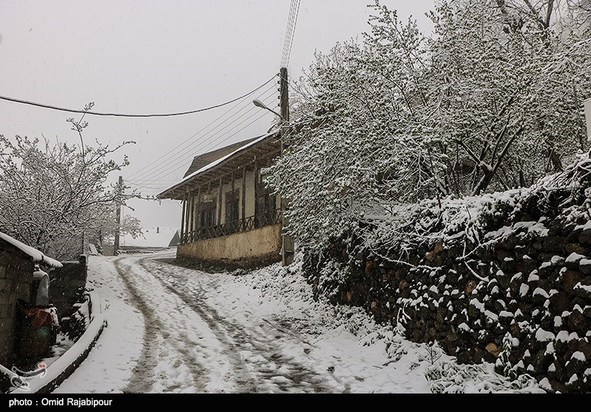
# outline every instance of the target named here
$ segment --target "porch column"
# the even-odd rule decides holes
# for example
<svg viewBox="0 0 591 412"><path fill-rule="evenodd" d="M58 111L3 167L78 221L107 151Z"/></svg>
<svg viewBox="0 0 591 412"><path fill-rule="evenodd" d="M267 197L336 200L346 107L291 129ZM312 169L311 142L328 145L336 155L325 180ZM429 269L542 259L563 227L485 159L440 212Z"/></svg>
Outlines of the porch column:
<svg viewBox="0 0 591 412"><path fill-rule="evenodd" d="M234 199L235 181L235 177L234 170L232 170L231 175L231 198L232 204L234 203ZM226 222L226 224L231 223L232 227L230 230L233 232L237 229L233 226L237 224L237 222Z"/></svg>
<svg viewBox="0 0 591 412"><path fill-rule="evenodd" d="M259 185L259 170L258 163L256 158L255 156L254 163L254 186L253 190L254 196L254 206L255 224L256 227L257 217L259 213L259 203L258 199Z"/></svg>
<svg viewBox="0 0 591 412"><path fill-rule="evenodd" d="M192 191L189 195L190 199L189 209L188 216L189 214L188 231L191 243L193 240L194 242L194 210L195 198L193 193Z"/></svg>
<svg viewBox="0 0 591 412"><path fill-rule="evenodd" d="M219 182L218 195L218 216L217 225L221 225L222 211L222 190L223 180L220 176Z"/></svg>
<svg viewBox="0 0 591 412"><path fill-rule="evenodd" d="M195 214L194 212L195 217L195 221L194 230L196 234L196 240L199 240L198 232L200 228L200 216L201 190L201 186L198 187L197 195L197 199L195 207Z"/></svg>
<svg viewBox="0 0 591 412"><path fill-rule="evenodd" d="M183 196L182 205L181 224L181 234L180 232L181 243L185 243L184 234L185 236L185 229L184 231L185 223L186 204L187 198L186 200L186 195Z"/></svg>
<svg viewBox="0 0 591 412"><path fill-rule="evenodd" d="M243 168L241 187L241 212L242 224L243 230L245 230L246 216L246 167Z"/></svg>
<svg viewBox="0 0 591 412"><path fill-rule="evenodd" d="M185 195L186 200L185 215L184 224L185 222L185 229L184 229L187 239L187 244L189 241L189 229L190 209L190 200L191 202L189 190L188 192L188 189Z"/></svg>

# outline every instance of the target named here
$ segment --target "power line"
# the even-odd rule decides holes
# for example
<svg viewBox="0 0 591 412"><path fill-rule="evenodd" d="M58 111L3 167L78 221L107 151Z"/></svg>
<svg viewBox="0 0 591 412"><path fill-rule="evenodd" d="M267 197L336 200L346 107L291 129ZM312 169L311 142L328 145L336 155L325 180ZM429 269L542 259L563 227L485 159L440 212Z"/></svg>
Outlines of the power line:
<svg viewBox="0 0 591 412"><path fill-rule="evenodd" d="M272 78L253 90L245 94L226 102L203 108L188 111L169 113L143 114L133 114L111 113L96 112L81 110L69 109L46 104L38 103L4 96L0 96L0 100L3 100L11 102L49 109L58 111L83 114L97 116L117 117L136 118L170 117L194 114L207 111L228 105L244 98L255 92L264 86L276 76L273 76Z"/></svg>
<svg viewBox="0 0 591 412"><path fill-rule="evenodd" d="M197 152L186 152L178 159L176 159L175 165L171 166L170 164L160 164L160 166L151 172L142 179L137 178L133 179L136 182L140 181L144 184L152 185L162 185L162 189L169 185L164 182L170 180L165 178L165 177L177 172L182 169L187 167L187 163L193 156ZM260 114L253 120L247 123L247 121L253 118L257 113L256 111L255 113L231 129L229 134L223 139L215 140L218 145L225 142L259 120L267 114L259 112Z"/></svg>
<svg viewBox="0 0 591 412"><path fill-rule="evenodd" d="M245 106L241 108L226 120L222 123L218 123L215 127L210 127L228 113L227 112L173 148L163 155L156 161L129 175L128 178L136 181L158 181L162 179L147 179L147 177L155 176L159 176L159 172L163 169L171 170L170 160L174 158L176 167L172 165L172 172L185 167L184 160L191 158L205 148L223 142L228 139L213 139L225 131L231 132L253 117L253 114L246 116L250 113L257 110L256 109L249 100ZM273 85L262 93L266 96L262 99L269 99L268 92L275 87ZM195 145L189 146L197 138L201 139ZM200 136L207 128L211 129L204 134L204 136ZM246 113L236 116L246 109ZM177 158L173 157L180 154Z"/></svg>
<svg viewBox="0 0 591 412"><path fill-rule="evenodd" d="M161 188L157 186L149 186L142 184L134 182L136 181L126 180L126 183L134 186L150 190L158 190Z"/></svg>
<svg viewBox="0 0 591 412"><path fill-rule="evenodd" d="M281 60L281 67L287 67L289 63L297 21L299 13L300 1L302 0L292 0L290 6L288 20L285 35L283 48Z"/></svg>
<svg viewBox="0 0 591 412"><path fill-rule="evenodd" d="M163 178L170 175L187 166L184 162L190 159L198 152L200 148L210 147L212 142L210 138L210 144L204 145L205 141L194 150L184 153L177 159L175 159L176 167L166 163L162 163L154 169L148 172L142 173L137 177L132 180L136 181L141 180L155 182L163 181ZM254 110L254 105L253 108L237 119L237 120L243 117L250 112L254 112L229 130L228 133L233 132L233 133L226 135L225 138L214 140L218 145L227 141L232 137L233 137L268 114L268 113ZM226 125L223 129L219 131L211 137L217 135L230 125ZM249 122L247 122L258 114L256 113L260 113L255 119ZM146 179L146 177L152 177L152 179ZM240 128L236 130L239 126Z"/></svg>
<svg viewBox="0 0 591 412"><path fill-rule="evenodd" d="M186 148L203 133L211 133L225 123L226 127L234 122L228 123L227 116L233 109L235 113L230 115L229 120L233 117L244 110L244 107L237 110L234 110L241 105L244 105L244 102L239 102L231 108L204 127L159 157L158 161L147 165L130 175L129 178L140 177L148 173L151 173L151 170L157 169L159 163L163 163L172 158L179 152ZM263 93L267 93L270 89L274 87L272 84L270 87L266 89ZM246 107L252 106L251 102L249 101ZM224 123L219 124L219 121L223 119ZM193 146L190 151L194 152L195 148ZM207 129L211 129L210 130L206 132Z"/></svg>
<svg viewBox="0 0 591 412"><path fill-rule="evenodd" d="M249 126L253 124L260 119L266 115L263 113L256 118L252 121L234 133L228 136L224 139L220 141L220 143L226 141L237 134L241 131L245 129ZM179 170L182 167L179 167L171 169L164 173L159 175L160 178L167 176ZM178 165L181 166L183 165Z"/></svg>
<svg viewBox="0 0 591 412"><path fill-rule="evenodd" d="M226 133L231 132L253 117L257 114L257 108L249 101L250 105L247 111L231 122L226 123L223 127L214 134L203 140L200 145L196 146L197 150L201 149L205 150L205 149L209 150L213 149L214 145L218 145L228 140L228 136L223 139L213 139L214 136L222 134L222 132ZM265 95L258 96L269 105L269 99L273 98L274 92L269 95L268 90ZM268 116L268 112L261 113ZM265 116L259 116L257 120L263 117ZM237 133L233 133L230 137L235 135ZM243 126L239 131L244 130ZM239 123L239 119L243 119ZM234 125L230 129L230 125ZM252 124L252 122L247 125L247 126Z"/></svg>

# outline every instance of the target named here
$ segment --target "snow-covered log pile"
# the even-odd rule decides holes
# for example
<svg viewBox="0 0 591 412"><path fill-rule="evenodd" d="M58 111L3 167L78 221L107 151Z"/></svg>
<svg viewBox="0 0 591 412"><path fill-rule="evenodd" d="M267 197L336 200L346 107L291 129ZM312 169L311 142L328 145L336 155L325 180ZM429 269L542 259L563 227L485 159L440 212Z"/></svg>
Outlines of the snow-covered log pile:
<svg viewBox="0 0 591 412"><path fill-rule="evenodd" d="M362 223L357 231L333 240L328 247L305 254L304 270L316 293L330 296L334 302L363 306L381 322L391 322L412 340L422 342L438 341L445 350L464 363L494 362L498 371L511 376L528 374L536 377L549 392L591 392L591 160L586 156L565 172L543 180L531 188L469 198L433 200L400 209L388 217L374 217Z"/></svg>

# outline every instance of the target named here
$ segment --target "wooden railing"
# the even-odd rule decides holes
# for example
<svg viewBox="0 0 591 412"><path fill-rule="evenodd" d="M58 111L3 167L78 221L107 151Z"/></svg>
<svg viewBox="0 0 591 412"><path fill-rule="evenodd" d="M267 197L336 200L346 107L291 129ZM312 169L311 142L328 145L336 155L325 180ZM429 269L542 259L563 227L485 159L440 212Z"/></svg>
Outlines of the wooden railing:
<svg viewBox="0 0 591 412"><path fill-rule="evenodd" d="M281 210L278 209L269 213L261 214L230 222L220 225L211 226L197 229L197 230L184 233L181 238L181 243L188 243L208 239L216 238L242 232L245 232L263 227L281 223Z"/></svg>

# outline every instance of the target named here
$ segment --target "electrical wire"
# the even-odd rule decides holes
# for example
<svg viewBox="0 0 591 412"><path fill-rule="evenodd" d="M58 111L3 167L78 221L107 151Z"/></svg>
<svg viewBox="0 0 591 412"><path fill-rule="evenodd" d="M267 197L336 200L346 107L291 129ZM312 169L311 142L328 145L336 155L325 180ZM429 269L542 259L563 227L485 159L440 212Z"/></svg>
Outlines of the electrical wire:
<svg viewBox="0 0 591 412"><path fill-rule="evenodd" d="M189 147L195 141L200 138L203 133L211 133L222 125L228 125L228 114L233 111L235 112L229 116L230 119L242 111L244 107L237 110L234 109L245 103L241 101L228 110L211 122L162 155L158 159L156 162L151 162L142 168L128 176L128 178L132 178L141 176L152 172L161 163L165 163L172 159L178 153ZM195 153L194 147L191 147L191 152ZM262 93L266 93L269 89L268 88ZM249 101L248 106L252 105ZM223 122L219 122L222 120L223 118Z"/></svg>
<svg viewBox="0 0 591 412"><path fill-rule="evenodd" d="M166 175L186 167L186 162L197 154L208 151L207 148L217 146L226 141L231 137L236 135L237 133L228 134L240 127L239 132L253 123L253 122L248 123L245 127L240 128L245 123L254 117L259 111L249 101L248 109L246 112L237 117L232 121L226 121L220 124L210 131L211 134L203 136L198 144L190 147L191 150L186 150L179 156L174 158L174 165L171 169L171 159L176 154L182 151L183 147L190 143L197 134L192 136L183 143L177 146L155 162L151 163L150 167L145 167L141 170L130 175L128 179L145 182L148 181L161 181L162 176L159 172L165 169L169 171ZM213 139L223 133L226 137L223 139ZM269 99L268 95L262 99ZM264 116L259 116L255 121L259 119ZM244 110L243 107L238 113ZM214 133L215 129L219 129Z"/></svg>
<svg viewBox="0 0 591 412"><path fill-rule="evenodd" d="M150 190L158 190L161 188L158 186L149 186L132 181L126 178L125 183L137 187Z"/></svg>
<svg viewBox="0 0 591 412"><path fill-rule="evenodd" d="M147 165L130 175L128 178L136 178L133 180L137 180L141 177L159 167L158 165L162 163L166 163L184 149L189 147L194 141L201 137L200 135L204 133L207 129L212 129L206 132L211 133L223 125L222 131L223 130L233 124L236 120L241 118L243 115L239 117L231 122L227 118L229 113L240 105L244 105L229 117L230 119L240 113L246 108L252 107L252 103L249 101L246 103L241 101L220 116L179 144L177 145L167 152L160 156L158 160ZM199 146L191 146L191 153L193 154L197 153L196 149L203 145L204 141L211 140L218 132L208 137L206 133ZM271 86L262 93L266 93L275 86ZM225 120L222 122L217 122L223 119Z"/></svg>
<svg viewBox="0 0 591 412"><path fill-rule="evenodd" d="M183 156L183 158L176 161L176 167L170 167L170 164L164 164L156 170L153 171L147 178L140 180L134 179L135 182L140 181L143 183L154 185L162 184L163 187L167 185L163 181L169 181L165 177L183 170L187 168L187 165L193 156L193 154L189 153L190 156ZM249 122L241 122L239 126L242 125L239 129L235 128L233 133L229 134L223 139L218 141L218 146L220 146L225 142L239 133L265 116L265 112L261 114ZM253 116L252 114L249 118L250 120ZM173 181L178 181L178 179Z"/></svg>
<svg viewBox="0 0 591 412"><path fill-rule="evenodd" d="M302 0L292 0L290 6L287 25L285 35L283 48L281 60L281 67L287 67L289 63L293 42L294 37L299 13L300 1Z"/></svg>
<svg viewBox="0 0 591 412"><path fill-rule="evenodd" d="M95 112L83 110L68 109L56 106L28 101L4 96L0 96L0 100L1 100L54 110L58 111L83 114L95 116L121 117L132 118L142 118L165 117L181 116L186 115L199 113L222 107L231 104L248 96L259 90L271 81L275 76L272 78L253 90L245 94L226 102L203 108L181 112L146 114L133 114L111 113Z"/></svg>
<svg viewBox="0 0 591 412"><path fill-rule="evenodd" d="M194 151L187 153L176 160L176 167L170 167L171 164L165 163L148 175L154 177L149 181L156 182L161 181L165 177L177 172L182 169L187 167L186 162L192 158L197 151ZM254 110L254 113L249 116L232 129L233 133L225 135L225 138L220 140L215 140L218 146L225 142L262 118L267 115L266 111L262 112ZM248 123L245 123L252 118L256 117ZM158 173L164 169L164 173ZM137 181L139 179L133 179ZM257 116L255 115L261 113Z"/></svg>

